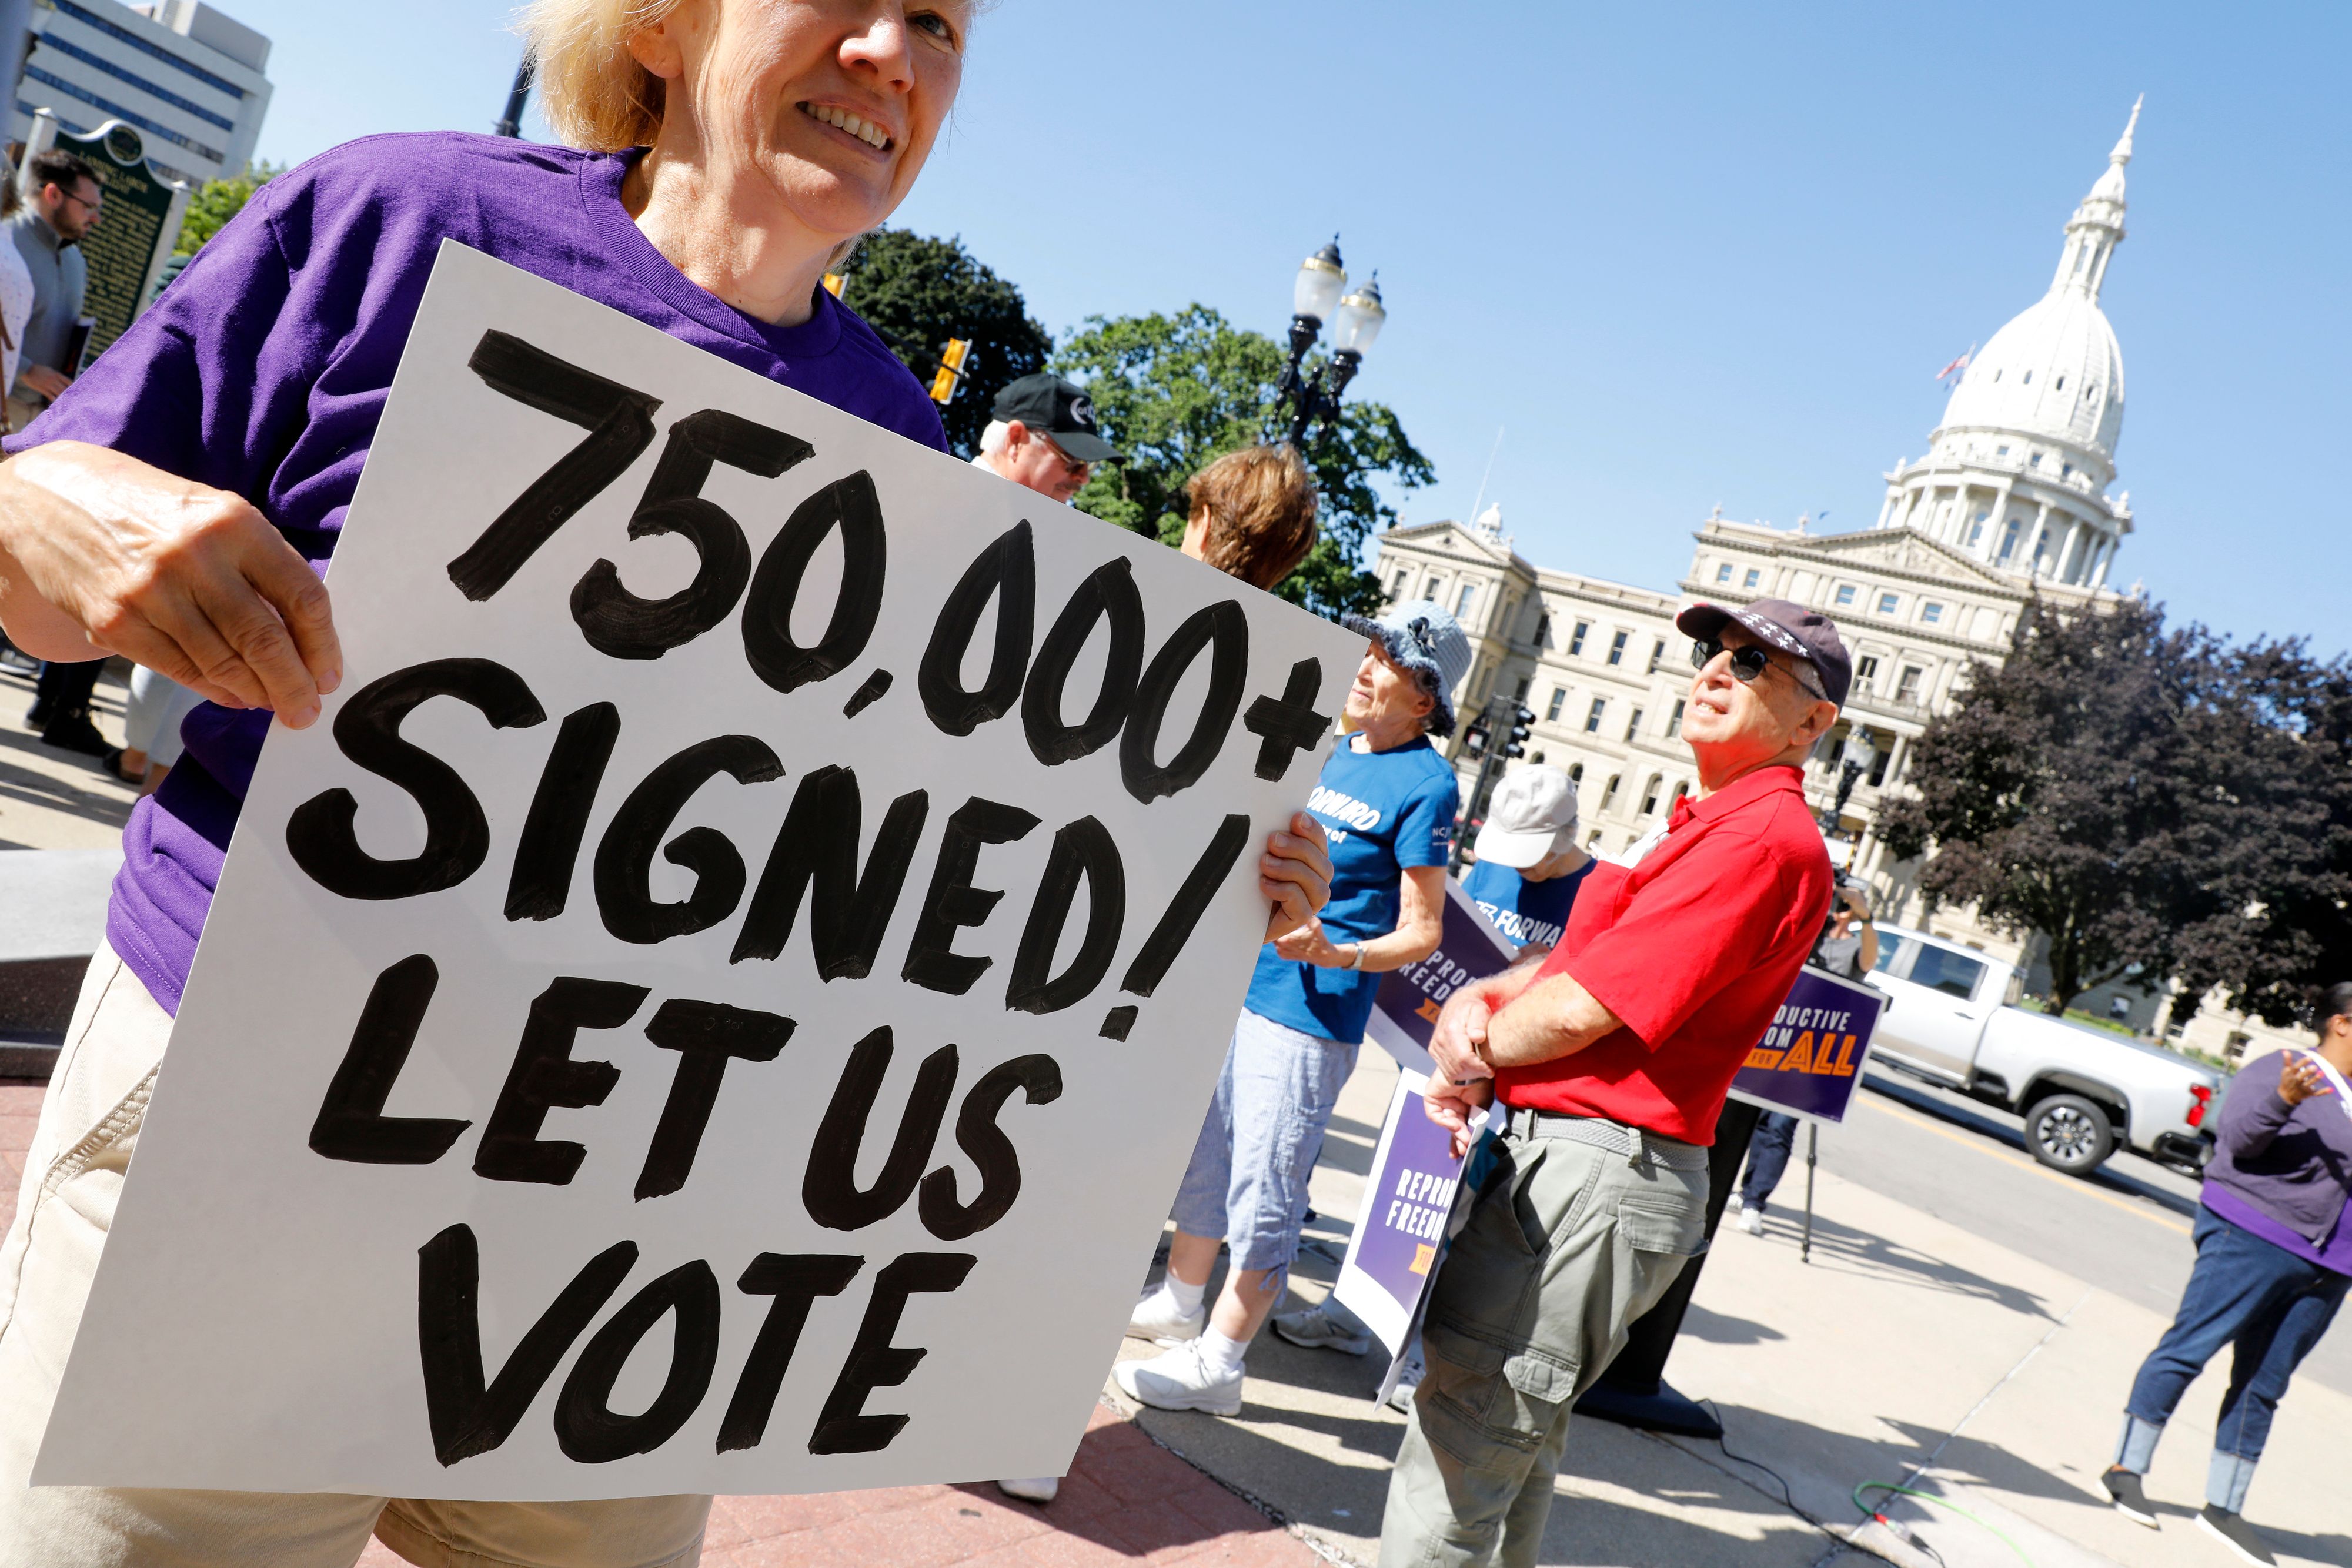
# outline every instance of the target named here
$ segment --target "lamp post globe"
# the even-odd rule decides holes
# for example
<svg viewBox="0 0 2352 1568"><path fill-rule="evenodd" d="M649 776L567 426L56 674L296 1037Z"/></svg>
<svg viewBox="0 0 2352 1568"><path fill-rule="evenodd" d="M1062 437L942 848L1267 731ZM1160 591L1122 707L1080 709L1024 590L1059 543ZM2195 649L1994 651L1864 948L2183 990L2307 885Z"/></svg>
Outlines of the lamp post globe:
<svg viewBox="0 0 2352 1568"><path fill-rule="evenodd" d="M1295 446L1303 445L1309 429L1319 421L1327 430L1338 419L1340 397L1381 329L1387 315L1375 277L1350 290L1336 235L1331 241L1301 263L1293 283L1293 315L1290 326L1288 361L1276 392L1276 406L1289 405L1288 442ZM1332 361L1309 373L1304 368L1305 357L1322 335L1327 322L1331 328Z"/></svg>

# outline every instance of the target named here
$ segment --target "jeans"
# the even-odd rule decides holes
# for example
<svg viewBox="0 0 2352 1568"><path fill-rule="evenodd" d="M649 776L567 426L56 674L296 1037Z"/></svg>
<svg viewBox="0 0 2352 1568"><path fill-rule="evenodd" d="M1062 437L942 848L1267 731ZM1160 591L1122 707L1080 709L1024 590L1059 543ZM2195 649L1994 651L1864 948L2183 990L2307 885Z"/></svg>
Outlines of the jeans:
<svg viewBox="0 0 2352 1568"><path fill-rule="evenodd" d="M1706 1150L1656 1139L1640 1160L1561 1137L1502 1138L1498 1160L1438 1272L1424 1330L1425 1367L1391 1479L1381 1531L1380 1568L1465 1568L1494 1563L1526 1568L1537 1562L1575 1398L1595 1382L1626 1342L1627 1327L1664 1296L1690 1257L1703 1247L1707 1187Z"/></svg>
<svg viewBox="0 0 2352 1568"><path fill-rule="evenodd" d="M1297 1251L1307 1206L1307 1184L1339 1095L1356 1062L1360 1046L1307 1034L1244 1009L1236 1023L1216 1092L1179 1191L1172 1216L1179 1229L1192 1236L1225 1239L1235 1270L1286 1270Z"/></svg>
<svg viewBox="0 0 2352 1568"><path fill-rule="evenodd" d="M2297 1364L2329 1328L2352 1279L2306 1261L2200 1207L2193 1232L2198 1256L2173 1323L2139 1369L2126 1404L2127 1416L2116 1462L2126 1469L2145 1473L2162 1429L2189 1384L2224 1344L2233 1345L2231 1375L2221 1406L2208 1486L2208 1501L2238 1513L2280 1401Z"/></svg>
<svg viewBox="0 0 2352 1568"><path fill-rule="evenodd" d="M1799 1120L1793 1116L1767 1111L1760 1115L1748 1145L1747 1171L1739 1192L1743 1207L1762 1211L1782 1177L1792 1152Z"/></svg>

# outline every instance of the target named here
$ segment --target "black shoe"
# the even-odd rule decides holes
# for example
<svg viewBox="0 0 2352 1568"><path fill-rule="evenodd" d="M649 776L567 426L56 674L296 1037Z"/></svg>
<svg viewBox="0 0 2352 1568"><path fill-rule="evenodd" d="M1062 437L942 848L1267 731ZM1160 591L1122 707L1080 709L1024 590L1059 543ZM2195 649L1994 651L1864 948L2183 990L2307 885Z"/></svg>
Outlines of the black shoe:
<svg viewBox="0 0 2352 1568"><path fill-rule="evenodd" d="M2197 1518L2200 1526L2229 1548L2240 1561L2263 1568L2272 1568L2276 1560L2256 1531L2238 1514L2208 1503Z"/></svg>
<svg viewBox="0 0 2352 1568"><path fill-rule="evenodd" d="M2111 1468L2103 1473L2101 1479L2115 1507L2126 1517L2150 1528L2161 1528L2145 1495L2142 1476L2120 1468Z"/></svg>
<svg viewBox="0 0 2352 1568"><path fill-rule="evenodd" d="M44 727L48 716L48 711L44 704L37 702L26 711L22 721L24 727L37 733Z"/></svg>
<svg viewBox="0 0 2352 1568"><path fill-rule="evenodd" d="M74 753L101 758L113 747L91 720L86 707L51 716L42 728L40 737L43 744Z"/></svg>

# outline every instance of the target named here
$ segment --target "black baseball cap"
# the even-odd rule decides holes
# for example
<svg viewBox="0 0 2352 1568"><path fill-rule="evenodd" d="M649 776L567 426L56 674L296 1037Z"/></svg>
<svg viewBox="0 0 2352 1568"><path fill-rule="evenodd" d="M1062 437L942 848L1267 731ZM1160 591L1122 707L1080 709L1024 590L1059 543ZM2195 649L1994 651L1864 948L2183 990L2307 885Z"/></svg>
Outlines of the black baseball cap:
<svg viewBox="0 0 2352 1568"><path fill-rule="evenodd" d="M1787 600L1759 600L1737 610L1702 601L1682 611L1675 622L1678 629L1696 639L1717 637L1727 623L1735 622L1766 643L1810 662L1817 672L1826 698L1843 707L1850 688L1852 674L1850 655L1833 622L1823 614Z"/></svg>
<svg viewBox="0 0 2352 1568"><path fill-rule="evenodd" d="M1119 453L1099 434L1091 399L1082 388L1060 377L1042 372L1014 380L998 393L992 411L994 419L1008 423L1017 421L1045 434L1072 459L1090 463L1118 460Z"/></svg>

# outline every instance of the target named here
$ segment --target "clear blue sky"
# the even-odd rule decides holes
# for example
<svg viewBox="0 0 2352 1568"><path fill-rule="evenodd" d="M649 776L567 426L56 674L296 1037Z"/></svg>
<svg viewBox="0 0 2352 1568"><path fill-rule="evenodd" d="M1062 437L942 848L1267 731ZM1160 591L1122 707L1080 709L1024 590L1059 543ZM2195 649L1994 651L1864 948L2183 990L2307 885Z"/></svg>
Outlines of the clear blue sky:
<svg viewBox="0 0 2352 1568"><path fill-rule="evenodd" d="M2130 231L2103 298L2125 352L2128 401L2117 465L2139 523L2116 567L2174 610L2235 634L2307 635L2328 653L2347 649L2341 507L2316 493L2344 437L2352 144L2342 67L2352 56L2352 8L2339 5L1294 5L1267 0L1003 0L978 26L956 123L897 222L963 237L1057 333L1087 317L1209 303L1240 323L1280 333L1296 262L1337 229L1352 272L1378 267L1391 319L1356 387L1395 406L1441 483L1402 500L1408 521L1467 513L1498 425L1508 431L1488 489L1531 560L1664 589L1688 566L1691 530L1710 507L1787 525L1809 510L1833 531L1874 521L1887 466L1921 451L1944 403L1932 372L2039 297L2057 262L2063 221L2100 172L2136 93L2148 95L2129 179ZM376 130L488 127L501 107L517 51L496 0L413 0L401 6L320 5L316 0L215 0L275 40L263 155L286 162Z"/></svg>

